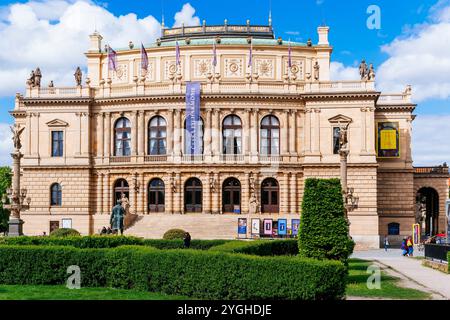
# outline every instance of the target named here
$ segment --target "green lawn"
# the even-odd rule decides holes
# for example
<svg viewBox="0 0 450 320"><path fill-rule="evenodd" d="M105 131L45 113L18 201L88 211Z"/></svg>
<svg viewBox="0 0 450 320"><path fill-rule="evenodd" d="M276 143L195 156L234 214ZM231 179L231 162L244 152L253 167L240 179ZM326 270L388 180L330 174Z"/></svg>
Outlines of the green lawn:
<svg viewBox="0 0 450 320"><path fill-rule="evenodd" d="M92 288L70 289L64 286L60 285L0 285L0 300L173 300L190 299L186 297L176 296L172 296L156 293L141 291L119 289L107 288Z"/></svg>
<svg viewBox="0 0 450 320"><path fill-rule="evenodd" d="M347 296L382 298L397 299L412 299L416 300L421 299L428 299L431 297L428 293L413 289L400 287L397 284L399 280L398 278L390 276L382 272L381 283L381 288L371 290L367 288L366 282L370 274L366 273L367 268L370 264L370 261L355 259L350 259L349 264L349 278L346 292Z"/></svg>

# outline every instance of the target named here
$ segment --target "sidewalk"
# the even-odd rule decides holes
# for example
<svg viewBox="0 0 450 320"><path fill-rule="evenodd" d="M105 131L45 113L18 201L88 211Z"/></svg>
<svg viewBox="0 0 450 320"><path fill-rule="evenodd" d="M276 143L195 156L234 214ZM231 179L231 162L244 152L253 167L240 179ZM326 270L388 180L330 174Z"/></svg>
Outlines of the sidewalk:
<svg viewBox="0 0 450 320"><path fill-rule="evenodd" d="M431 290L436 292L450 300L450 274L445 274L441 272L421 265L422 261L418 259L403 257L400 249L389 249L387 253L382 249L377 250L361 251L355 251L351 257L356 258L370 260L374 260L388 266L407 277ZM423 256L423 252L417 252L417 256Z"/></svg>

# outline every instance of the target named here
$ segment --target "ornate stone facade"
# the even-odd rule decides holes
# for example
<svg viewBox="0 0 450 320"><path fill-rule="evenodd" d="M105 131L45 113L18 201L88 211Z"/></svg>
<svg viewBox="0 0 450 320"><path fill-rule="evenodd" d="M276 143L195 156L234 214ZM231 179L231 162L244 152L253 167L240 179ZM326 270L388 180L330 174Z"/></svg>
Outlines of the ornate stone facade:
<svg viewBox="0 0 450 320"><path fill-rule="evenodd" d="M101 36L97 33L91 35L91 46L87 54L88 73L85 85L71 88L45 88L29 85L24 96L18 94L13 115L18 123L25 127L22 150L24 154L22 182L32 200L31 209L22 215L25 234L42 234L54 226L70 225L84 234L96 233L103 226L108 224L110 211L120 193L127 193L131 213L139 216L125 233L148 237L160 237L167 229L177 227L188 229L194 238L236 238L238 217L251 218L295 219L300 216L304 182L307 177L339 177L339 155L334 152L333 137L336 124L348 121L349 125L348 184L359 198L358 208L349 214L351 235L360 247L378 247L380 239L387 231L388 223L397 222L401 224L399 236L409 234L414 220L414 207L417 188L411 156L411 123L415 106L410 100L410 91L385 96L375 90L373 81L352 81L332 82L329 78L330 48L327 27L319 27L319 45L292 43L292 68L288 69L288 44L272 39L259 39L256 33L252 41L252 64L254 76L248 82L249 45L246 38L227 38L225 33L217 47L217 67L212 67L212 47L216 37L191 37L189 44L180 41L181 63L177 70L175 62L175 42L165 38L146 48L149 62L148 73L142 78L140 49L117 50L118 68L116 72L108 71L108 56L102 49ZM201 81L201 116L203 123L203 154L194 155L186 154L184 133L186 81ZM381 120L399 122L401 157L389 159L378 159L376 153L376 123ZM227 152L226 118L231 116L241 125L234 133L234 152ZM165 30L167 35L177 31Z"/></svg>

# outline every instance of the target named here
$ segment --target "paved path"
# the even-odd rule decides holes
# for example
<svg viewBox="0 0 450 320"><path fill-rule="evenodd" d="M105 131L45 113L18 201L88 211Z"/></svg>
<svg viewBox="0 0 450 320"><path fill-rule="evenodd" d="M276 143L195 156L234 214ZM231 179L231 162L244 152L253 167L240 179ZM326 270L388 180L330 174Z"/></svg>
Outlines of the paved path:
<svg viewBox="0 0 450 320"><path fill-rule="evenodd" d="M422 266L422 261L418 259L403 257L400 249L390 249L386 252L382 249L378 250L360 251L355 251L351 258L357 258L377 261L393 269L406 277L439 294L448 299L450 299L450 274L446 274L428 267ZM423 256L423 252L415 252L416 256Z"/></svg>

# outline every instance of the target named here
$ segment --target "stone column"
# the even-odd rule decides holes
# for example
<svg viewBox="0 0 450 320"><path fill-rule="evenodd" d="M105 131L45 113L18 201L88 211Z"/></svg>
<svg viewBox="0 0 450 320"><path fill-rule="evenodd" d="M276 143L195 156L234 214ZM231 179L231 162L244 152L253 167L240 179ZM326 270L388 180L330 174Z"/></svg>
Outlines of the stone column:
<svg viewBox="0 0 450 320"><path fill-rule="evenodd" d="M97 202L97 214L102 214L103 212L103 184L104 174L99 172L97 172L97 198L96 196Z"/></svg>
<svg viewBox="0 0 450 320"><path fill-rule="evenodd" d="M301 111L294 113L296 118L296 151L297 155L300 155L305 152L304 147L304 140L305 130L304 126L305 120L305 113Z"/></svg>
<svg viewBox="0 0 450 320"><path fill-rule="evenodd" d="M181 122L181 114L180 110L174 110L175 121L174 122L174 134L173 138L174 148L174 156L179 157L180 157L181 153L181 134L182 130L180 126Z"/></svg>
<svg viewBox="0 0 450 320"><path fill-rule="evenodd" d="M290 213L292 213L296 214L299 212L297 200L297 174L295 173L291 173L290 176L290 188L289 192L290 196Z"/></svg>
<svg viewBox="0 0 450 320"><path fill-rule="evenodd" d="M204 150L205 158L206 158L208 162L212 162L211 156L212 154L212 136L213 132L212 119L212 110L207 108L206 112L206 116L204 126Z"/></svg>
<svg viewBox="0 0 450 320"><path fill-rule="evenodd" d="M212 191L210 187L210 180L212 176L213 178L213 172L208 172L206 176L207 180L206 179L207 183L204 184L203 194L204 196L203 202L204 206L203 211L205 214L211 214L212 212L212 202L213 200Z"/></svg>
<svg viewBox="0 0 450 320"><path fill-rule="evenodd" d="M258 139L259 121L259 117L258 110L256 109L252 109L252 112L251 110L253 120L251 122L251 152L252 162L257 162L258 160L258 152L259 148Z"/></svg>
<svg viewBox="0 0 450 320"><path fill-rule="evenodd" d="M137 189L138 181L138 176L137 172L134 172L132 176L131 182L129 186L130 186L130 211L132 214L136 214L137 213L138 197L137 198L138 193Z"/></svg>
<svg viewBox="0 0 450 320"><path fill-rule="evenodd" d="M184 186L182 181L182 177L180 173L177 173L177 183L178 201L178 209L177 213L181 214L184 213L184 206L183 202L184 198Z"/></svg>
<svg viewBox="0 0 450 320"><path fill-rule="evenodd" d="M139 202L139 214L145 214L148 212L146 202L147 204L147 196L148 188L146 183L144 174L140 172L139 177L140 183Z"/></svg>
<svg viewBox="0 0 450 320"><path fill-rule="evenodd" d="M219 193L221 189L220 186L220 177L218 172L214 172L213 175L216 186L216 193L215 191L212 195L212 213L215 214L220 214L221 212L221 207L219 201Z"/></svg>
<svg viewBox="0 0 450 320"><path fill-rule="evenodd" d="M241 210L242 214L249 214L249 204L251 195L250 194L250 174L251 173L247 172L245 174L245 178L242 184L242 180L241 182ZM250 221L247 222L250 223Z"/></svg>
<svg viewBox="0 0 450 320"><path fill-rule="evenodd" d="M246 118L244 122L243 120L244 124L243 131L242 130L242 135L244 146L244 150L243 152L245 156L246 156L250 155L251 141L251 111L248 109L245 110Z"/></svg>
<svg viewBox="0 0 450 320"><path fill-rule="evenodd" d="M137 140L137 155L141 157L145 156L145 131L146 133L145 126L145 112L143 111L139 111L138 114L137 127L138 125Z"/></svg>
<svg viewBox="0 0 450 320"><path fill-rule="evenodd" d="M108 158L110 157L111 153L111 114L112 113L109 112L105 113L105 124L104 133L105 137L104 150L104 156Z"/></svg>
<svg viewBox="0 0 450 320"><path fill-rule="evenodd" d="M295 156L297 155L296 144L298 137L296 137L296 111L292 110L289 113L289 155L291 156Z"/></svg>
<svg viewBox="0 0 450 320"><path fill-rule="evenodd" d="M280 186L280 213L283 214L287 214L289 211L289 197L290 199L289 192L289 173L285 172L283 172L281 176L280 182L279 180Z"/></svg>
<svg viewBox="0 0 450 320"><path fill-rule="evenodd" d="M220 110L215 108L214 113L213 120L211 130L213 130L213 138L212 147L213 157L217 163L218 160L219 162L221 152L220 147L220 138L221 134L220 127Z"/></svg>
<svg viewBox="0 0 450 320"><path fill-rule="evenodd" d="M105 134L104 129L104 113L98 113L97 116L98 121L97 130L97 156L103 158L104 154L104 138Z"/></svg>
<svg viewBox="0 0 450 320"><path fill-rule="evenodd" d="M78 136L76 140L75 140L76 142L75 155L81 155L82 143L82 113L80 112L76 112L78 113L75 113L78 119Z"/></svg>
<svg viewBox="0 0 450 320"><path fill-rule="evenodd" d="M136 156L137 154L137 129L138 125L137 120L137 111L133 111L135 112L132 112L132 116L131 135L131 154L132 156Z"/></svg>
<svg viewBox="0 0 450 320"><path fill-rule="evenodd" d="M374 156L376 152L375 147L375 129L376 131L375 124L375 112L374 114L375 108L373 107L369 107L371 108L367 108L367 119L366 123L367 127L367 135L368 153L370 154L374 154Z"/></svg>
<svg viewBox="0 0 450 320"><path fill-rule="evenodd" d="M103 190L103 203L104 207L103 212L109 214L112 208L111 203L111 193L112 193L110 189L110 174L111 173L107 172L103 175L103 181L104 185Z"/></svg>
<svg viewBox="0 0 450 320"><path fill-rule="evenodd" d="M367 116L367 108L363 107L360 108L361 114L361 153L363 153L367 152L367 134L366 136L367 130L366 120Z"/></svg>
<svg viewBox="0 0 450 320"><path fill-rule="evenodd" d="M319 109L314 109L314 134L313 147L314 145L313 152L315 153L319 153L320 151L320 114L321 110Z"/></svg>
<svg viewBox="0 0 450 320"><path fill-rule="evenodd" d="M91 125L90 127L91 119L92 115L91 114L87 112L83 112L81 115L82 119L81 136L81 149L82 155L88 157L90 153L90 139Z"/></svg>
<svg viewBox="0 0 450 320"><path fill-rule="evenodd" d="M173 214L174 208L174 193L172 189L172 185L174 181L173 172L169 172L168 175L167 182L165 188L165 194L167 198L165 202L165 213L168 213ZM171 111L170 114L172 114Z"/></svg>
<svg viewBox="0 0 450 320"><path fill-rule="evenodd" d="M312 136L312 115L313 109L307 108L305 111L305 121L304 132L304 136L305 144L304 142L305 153L311 153L312 151L312 146L311 142Z"/></svg>
<svg viewBox="0 0 450 320"><path fill-rule="evenodd" d="M32 113L28 112L27 111L26 118L26 127L27 137L25 155L27 156L31 155L31 149L32 141L31 139L32 135L32 131L31 133L32 128L31 124L32 122L31 117L32 119Z"/></svg>
<svg viewBox="0 0 450 320"><path fill-rule="evenodd" d="M173 155L174 134L174 110L172 109L167 111L167 119L168 119L167 123L166 138L166 143L167 145L166 152L169 156Z"/></svg>
<svg viewBox="0 0 450 320"><path fill-rule="evenodd" d="M288 128L289 124L289 110L283 110L283 126L281 126L281 135L280 139L281 149L281 155L284 156L288 155L289 151L288 146L289 148L289 132Z"/></svg>
<svg viewBox="0 0 450 320"><path fill-rule="evenodd" d="M32 117L31 122L32 120L32 138L30 139L32 143L31 148L32 146L32 155L35 157L39 157L39 117L40 117L39 113L35 112L31 114Z"/></svg>
<svg viewBox="0 0 450 320"><path fill-rule="evenodd" d="M412 159L411 139L412 131L412 119L406 119L407 127L406 133L407 131L406 140L406 159L405 157L406 162L408 165L412 165L413 160Z"/></svg>

